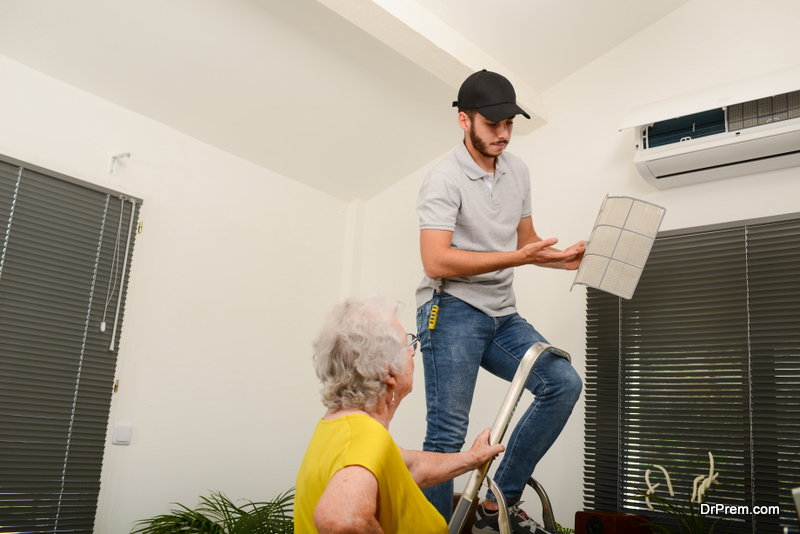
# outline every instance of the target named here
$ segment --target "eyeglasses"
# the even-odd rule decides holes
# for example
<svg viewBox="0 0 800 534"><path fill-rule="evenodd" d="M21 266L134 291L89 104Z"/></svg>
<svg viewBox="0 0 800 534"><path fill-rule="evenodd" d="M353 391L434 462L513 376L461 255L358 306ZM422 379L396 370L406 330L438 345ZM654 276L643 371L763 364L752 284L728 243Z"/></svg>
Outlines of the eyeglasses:
<svg viewBox="0 0 800 534"><path fill-rule="evenodd" d="M407 344L403 349L407 349L411 347L416 352L418 344L418 339L416 335L415 334L407 333L406 335L408 343Z"/></svg>

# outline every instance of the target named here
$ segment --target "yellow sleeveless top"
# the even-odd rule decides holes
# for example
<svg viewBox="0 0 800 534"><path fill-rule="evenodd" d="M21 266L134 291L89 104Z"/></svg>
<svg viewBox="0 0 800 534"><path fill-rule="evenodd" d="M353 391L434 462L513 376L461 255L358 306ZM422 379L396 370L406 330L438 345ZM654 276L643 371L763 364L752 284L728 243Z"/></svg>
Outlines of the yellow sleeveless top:
<svg viewBox="0 0 800 534"><path fill-rule="evenodd" d="M317 533L313 520L314 510L329 481L338 470L351 465L361 466L371 471L378 481L380 496L379 522L385 534L404 533L448 533L448 528L444 519L425 497L411 476L401 457L400 451L387 430L379 422L364 414L354 414L331 420L320 420L307 449L297 477L294 507L295 534Z"/></svg>

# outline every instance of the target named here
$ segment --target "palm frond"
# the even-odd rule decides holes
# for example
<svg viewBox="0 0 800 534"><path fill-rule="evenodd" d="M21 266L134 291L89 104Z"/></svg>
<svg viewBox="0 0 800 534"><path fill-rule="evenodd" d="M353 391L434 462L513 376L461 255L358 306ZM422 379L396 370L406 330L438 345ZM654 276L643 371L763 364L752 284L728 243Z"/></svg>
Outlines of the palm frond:
<svg viewBox="0 0 800 534"><path fill-rule="evenodd" d="M294 488L278 496L268 503L250 503L252 511L238 521L231 527L230 534L292 534L294 529L294 523L292 515L294 498Z"/></svg>
<svg viewBox="0 0 800 534"><path fill-rule="evenodd" d="M178 504L179 509L174 509L168 514L159 515L149 519L139 520L136 523L140 528L131 532L134 534L220 534L224 531L213 519L209 518L197 510L192 510L182 505Z"/></svg>
<svg viewBox="0 0 800 534"><path fill-rule="evenodd" d="M209 497L201 496L199 505L193 510L179 503L172 503L176 507L169 513L137 521L131 534L292 534L294 529L292 513L294 500L294 487L268 502L248 502L240 507L221 492L212 492Z"/></svg>

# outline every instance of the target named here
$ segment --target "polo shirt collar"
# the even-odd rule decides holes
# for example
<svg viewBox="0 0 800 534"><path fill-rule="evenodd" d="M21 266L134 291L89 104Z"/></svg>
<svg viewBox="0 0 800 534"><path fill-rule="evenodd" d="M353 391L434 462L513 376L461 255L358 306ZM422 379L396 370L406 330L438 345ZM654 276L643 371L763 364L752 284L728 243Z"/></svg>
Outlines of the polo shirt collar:
<svg viewBox="0 0 800 534"><path fill-rule="evenodd" d="M456 159L462 170L470 180L478 180L489 174L486 171L479 167L470 154L463 141L457 147L455 152ZM506 173L505 154L501 153L496 160L495 175L495 179Z"/></svg>

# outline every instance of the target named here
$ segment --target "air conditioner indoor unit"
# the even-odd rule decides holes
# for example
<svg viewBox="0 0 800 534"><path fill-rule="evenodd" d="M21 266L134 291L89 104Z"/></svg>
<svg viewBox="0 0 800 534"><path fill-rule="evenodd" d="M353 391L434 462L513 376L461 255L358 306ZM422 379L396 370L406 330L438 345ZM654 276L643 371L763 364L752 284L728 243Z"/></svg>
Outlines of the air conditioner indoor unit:
<svg viewBox="0 0 800 534"><path fill-rule="evenodd" d="M791 167L800 166L800 66L769 75L638 108L627 116L619 130L633 128L635 136L634 163L642 176L658 189L662 189Z"/></svg>

